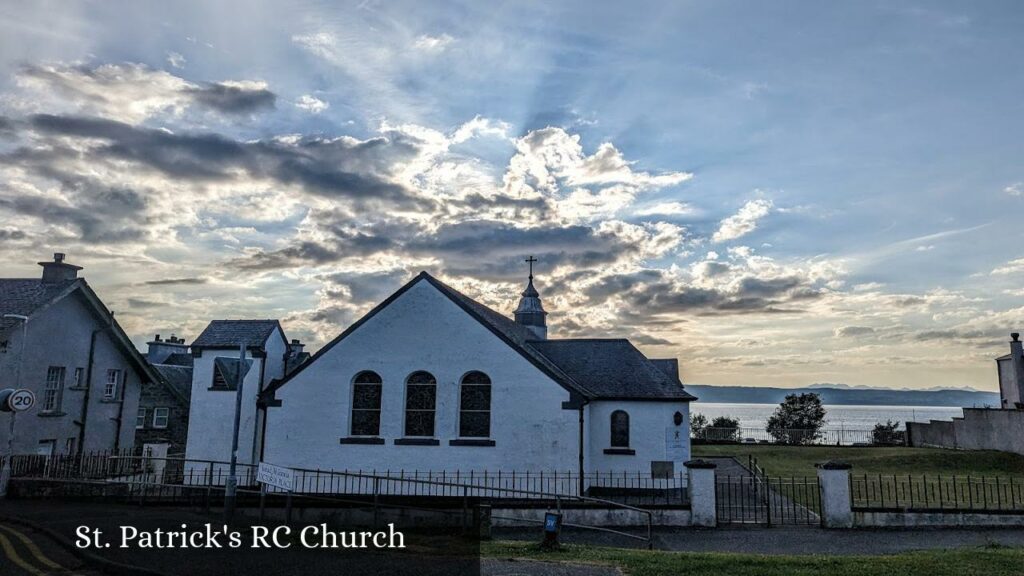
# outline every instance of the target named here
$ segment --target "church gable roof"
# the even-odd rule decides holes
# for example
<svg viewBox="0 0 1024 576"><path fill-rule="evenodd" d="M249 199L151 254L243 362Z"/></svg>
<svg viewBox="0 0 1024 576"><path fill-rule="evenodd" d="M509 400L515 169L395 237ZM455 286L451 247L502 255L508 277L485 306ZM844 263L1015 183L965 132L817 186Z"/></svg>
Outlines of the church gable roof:
<svg viewBox="0 0 1024 576"><path fill-rule="evenodd" d="M419 282L427 282L548 376L571 393L570 403L574 408L583 399L609 398L648 400L695 400L693 396L684 391L678 380L674 381L650 361L626 340L536 340L535 333L502 314L476 301L425 272L422 272L349 327L286 377L272 384L266 391L264 400L271 400L274 393L345 338ZM587 357L578 359L572 358L574 352Z"/></svg>
<svg viewBox="0 0 1024 576"><path fill-rule="evenodd" d="M645 356L626 339L566 339L562 340L540 340L528 342L528 346L538 350L571 377L590 391L593 399L639 400L670 400L691 401L697 399L683 389L682 384Z"/></svg>

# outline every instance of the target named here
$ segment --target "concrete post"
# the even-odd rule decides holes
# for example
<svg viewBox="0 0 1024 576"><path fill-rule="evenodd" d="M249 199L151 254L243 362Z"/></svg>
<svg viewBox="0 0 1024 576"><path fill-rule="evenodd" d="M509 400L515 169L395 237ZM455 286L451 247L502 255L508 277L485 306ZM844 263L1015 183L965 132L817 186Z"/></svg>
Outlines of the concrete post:
<svg viewBox="0 0 1024 576"><path fill-rule="evenodd" d="M821 493L820 497L822 525L826 528L853 528L852 502L850 488L850 473L851 465L841 462L830 461L816 464Z"/></svg>
<svg viewBox="0 0 1024 576"><path fill-rule="evenodd" d="M688 491L691 509L691 525L701 527L715 527L717 523L716 498L716 485L715 474L716 464L704 460L696 459L684 462L688 475Z"/></svg>

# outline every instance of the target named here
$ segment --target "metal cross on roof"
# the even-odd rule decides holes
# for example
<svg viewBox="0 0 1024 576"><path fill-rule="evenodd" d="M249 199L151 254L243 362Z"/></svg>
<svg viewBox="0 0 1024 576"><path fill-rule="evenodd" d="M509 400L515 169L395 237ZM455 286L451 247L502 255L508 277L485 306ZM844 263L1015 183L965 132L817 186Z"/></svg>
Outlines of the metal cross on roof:
<svg viewBox="0 0 1024 576"><path fill-rule="evenodd" d="M529 277L532 281L533 275L532 270L534 261L535 263L538 260L531 255L525 260L529 265Z"/></svg>

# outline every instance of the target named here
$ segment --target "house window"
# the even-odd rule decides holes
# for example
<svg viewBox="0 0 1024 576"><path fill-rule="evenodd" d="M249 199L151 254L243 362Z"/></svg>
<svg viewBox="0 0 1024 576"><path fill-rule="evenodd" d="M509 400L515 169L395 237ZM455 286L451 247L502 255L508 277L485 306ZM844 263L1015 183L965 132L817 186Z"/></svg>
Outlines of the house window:
<svg viewBox="0 0 1024 576"><path fill-rule="evenodd" d="M435 430L436 380L429 372L419 371L409 376L406 387L405 435L413 437L433 437Z"/></svg>
<svg viewBox="0 0 1024 576"><path fill-rule="evenodd" d="M382 391L382 379L377 373L370 371L359 372L353 382L351 421L351 436L379 436L380 430Z"/></svg>
<svg viewBox="0 0 1024 576"><path fill-rule="evenodd" d="M136 425L135 424L136 429L141 429L145 428L145 424L147 412L147 408L139 408L137 412Z"/></svg>
<svg viewBox="0 0 1024 576"><path fill-rule="evenodd" d="M165 407L158 407L154 409L153 422L153 427L157 429L165 429L168 427L169 415L169 408Z"/></svg>
<svg viewBox="0 0 1024 576"><path fill-rule="evenodd" d="M460 392L459 437L479 437L486 438L490 436L491 381L487 375L478 371L473 371L464 376L461 383Z"/></svg>
<svg viewBox="0 0 1024 576"><path fill-rule="evenodd" d="M611 447L616 448L629 448L629 416L625 411L617 410L611 413Z"/></svg>
<svg viewBox="0 0 1024 576"><path fill-rule="evenodd" d="M49 366L47 373L46 385L44 392L41 411L45 413L51 413L59 411L61 403L63 387L64 387L65 371L65 367Z"/></svg>
<svg viewBox="0 0 1024 576"><path fill-rule="evenodd" d="M228 386L227 382L223 374L220 369L219 370L215 363L213 374L212 387L217 388L227 388Z"/></svg>
<svg viewBox="0 0 1024 576"><path fill-rule="evenodd" d="M84 368L80 367L75 368L72 386L76 388L84 387L85 384L84 379Z"/></svg>
<svg viewBox="0 0 1024 576"><path fill-rule="evenodd" d="M114 399L117 394L118 385L121 371L117 369L107 369L107 377L104 388L104 399Z"/></svg>

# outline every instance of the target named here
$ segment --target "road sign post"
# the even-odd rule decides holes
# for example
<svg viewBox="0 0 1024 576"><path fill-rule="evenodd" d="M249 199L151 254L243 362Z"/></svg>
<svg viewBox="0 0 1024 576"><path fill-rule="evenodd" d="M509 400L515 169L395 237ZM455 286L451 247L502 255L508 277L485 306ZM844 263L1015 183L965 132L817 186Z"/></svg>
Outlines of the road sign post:
<svg viewBox="0 0 1024 576"><path fill-rule="evenodd" d="M6 497L9 482L12 471L13 449L13 440L16 428L16 417L19 412L27 411L35 405L35 396L32 391L25 389L7 389L0 391L0 411L10 412L10 417L6 451L6 456L3 461L3 465L0 469L0 498Z"/></svg>
<svg viewBox="0 0 1024 576"><path fill-rule="evenodd" d="M287 493L286 500L286 524L290 524L291 518L292 493L294 489L295 479L294 469L277 466L263 462L258 465L256 481L261 484L260 513L260 520L262 523L264 512L264 500L268 485L285 490Z"/></svg>

